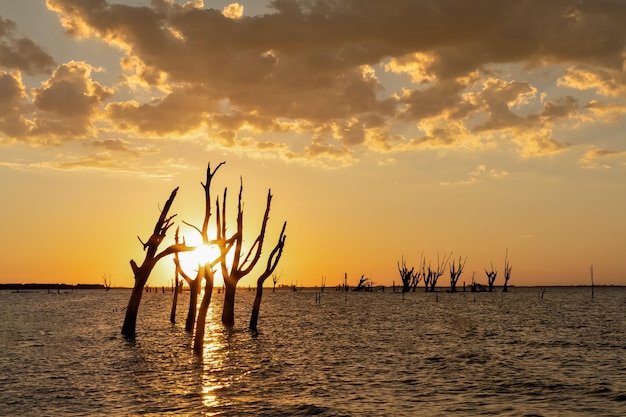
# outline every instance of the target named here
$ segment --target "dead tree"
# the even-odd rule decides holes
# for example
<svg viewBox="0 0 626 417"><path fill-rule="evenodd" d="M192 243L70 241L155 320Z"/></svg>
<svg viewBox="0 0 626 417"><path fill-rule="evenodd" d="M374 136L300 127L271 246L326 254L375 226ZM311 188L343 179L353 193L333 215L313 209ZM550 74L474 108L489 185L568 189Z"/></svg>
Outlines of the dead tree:
<svg viewBox="0 0 626 417"><path fill-rule="evenodd" d="M437 256L437 270L431 270L430 265L428 267L431 277L429 281L430 287L430 292L435 292L437 283L439 278L444 274L447 268L447 264L449 260L452 255L450 252L450 255L442 257L444 258L440 260L439 253Z"/></svg>
<svg viewBox="0 0 626 417"><path fill-rule="evenodd" d="M108 291L111 289L111 278L110 274L107 276L106 272L103 276L104 286L107 292Z"/></svg>
<svg viewBox="0 0 626 417"><path fill-rule="evenodd" d="M144 287L154 267L160 259L175 253L185 251L190 251L194 249L183 244L174 244L159 252L158 251L159 246L165 237L168 229L173 225L172 221L175 215L168 216L169 211L177 193L178 187L173 190L164 207L156 223L152 234L148 240L144 242L138 237L142 245L145 252L145 257L140 267L133 259L130 263L134 276L134 286L126 310L125 319L122 328L122 334L127 337L134 337L136 333L136 321Z"/></svg>
<svg viewBox="0 0 626 417"><path fill-rule="evenodd" d="M224 190L223 205L220 212L219 199L217 203L217 239L222 258L221 267L222 275L224 280L225 290L222 317L222 323L226 326L230 327L234 326L234 308L236 287L241 278L249 274L258 262L260 258L263 246L269 215L272 197L271 190L268 190L265 212L262 221L262 225L259 234L246 254L244 254L243 245L243 204L242 200L243 188L243 183L241 180L239 192L236 231L232 238L233 244L233 252L232 261L229 266L226 261L226 253L228 249L226 245L226 202L227 190Z"/></svg>
<svg viewBox="0 0 626 417"><path fill-rule="evenodd" d="M353 290L358 292L367 291L368 287L368 278L367 278L363 275L362 275L357 285Z"/></svg>
<svg viewBox="0 0 626 417"><path fill-rule="evenodd" d="M234 239L212 240L209 238L208 231L209 222L212 214L211 207L211 194L210 189L212 180L218 170L225 162L221 162L212 172L208 163L206 174L206 181L201 184L203 188L205 196L205 214L201 228L188 223L184 223L194 229L201 235L202 241L204 246L215 245L225 250L220 250L220 255L211 260L204 260L203 264L199 265L197 275L193 283L195 286L195 299L193 304L190 303L190 312L188 316L188 322L186 326L186 330L191 331L194 327L194 320L195 324L194 344L193 347L195 353L201 355L203 351L206 317L211 300L214 284L214 272L213 268L219 263L225 263L225 258L233 244ZM205 283L204 293L196 316L195 311L195 307L202 279Z"/></svg>
<svg viewBox="0 0 626 417"><path fill-rule="evenodd" d="M507 292L508 290L508 282L510 278L511 274L512 267L509 262L508 257L508 248L506 251L504 267L504 279L503 292Z"/></svg>
<svg viewBox="0 0 626 417"><path fill-rule="evenodd" d="M175 276L174 280L173 297L171 309L170 314L170 322L175 324L176 320L176 315L179 284L179 264L178 253L175 253L174 258L175 270L174 272ZM175 243L179 244L179 228L177 227L175 235Z"/></svg>
<svg viewBox="0 0 626 417"><path fill-rule="evenodd" d="M272 275L273 287L273 291L271 292L275 292L275 290L276 286L279 281L280 277L279 275L274 274Z"/></svg>
<svg viewBox="0 0 626 417"><path fill-rule="evenodd" d="M463 259L460 257L457 265L453 260L449 265L450 271L450 282L451 292L456 292L456 286L459 279L463 271L467 258Z"/></svg>
<svg viewBox="0 0 626 417"><path fill-rule="evenodd" d="M265 269L257 280L256 293L249 325L250 330L256 333L257 329L258 319L263 292L263 285L265 281L273 272L276 268L283 252L286 239L285 230L286 226L286 222L284 222L278 241L276 245L270 254Z"/></svg>
<svg viewBox="0 0 626 417"><path fill-rule="evenodd" d="M591 288L591 297L593 300L594 296L594 281L593 268L593 264L591 264L590 267Z"/></svg>
<svg viewBox="0 0 626 417"><path fill-rule="evenodd" d="M214 283L214 270L207 264L201 265L201 267L198 275L203 277L205 282L205 289L198 312L194 337L193 349L196 354L201 356L203 352L205 328L206 326L206 317L212 296L212 292Z"/></svg>
<svg viewBox="0 0 626 417"><path fill-rule="evenodd" d="M195 325L197 306L197 301L199 293L201 289L202 275L202 266L198 265L195 278L191 278L181 267L178 257L175 257L174 261L176 272L188 283L190 295L189 298L189 306L187 316L186 318L185 331L192 332Z"/></svg>
<svg viewBox="0 0 626 417"><path fill-rule="evenodd" d="M426 275L425 268L425 259L423 255L423 253L420 257L420 266L416 272L413 276L412 280L411 285L413 292L416 292L418 285L422 279L425 279L425 273Z"/></svg>
<svg viewBox="0 0 626 417"><path fill-rule="evenodd" d="M406 261L402 255L402 264L398 263L398 270L400 274L403 286L402 293L409 292L412 286L416 286L419 281L419 274L415 272L415 267L411 267L410 271L406 265Z"/></svg>
<svg viewBox="0 0 626 417"><path fill-rule="evenodd" d="M494 284L496 279L497 273L493 266L493 263L491 263L491 269L489 272L486 268L485 270L488 280L488 290L489 292L493 292L494 288Z"/></svg>
<svg viewBox="0 0 626 417"><path fill-rule="evenodd" d="M423 279L425 290L425 292L428 292L430 287L431 282L434 276L434 269L433 271L430 265L426 266L425 259L422 265L423 275Z"/></svg>

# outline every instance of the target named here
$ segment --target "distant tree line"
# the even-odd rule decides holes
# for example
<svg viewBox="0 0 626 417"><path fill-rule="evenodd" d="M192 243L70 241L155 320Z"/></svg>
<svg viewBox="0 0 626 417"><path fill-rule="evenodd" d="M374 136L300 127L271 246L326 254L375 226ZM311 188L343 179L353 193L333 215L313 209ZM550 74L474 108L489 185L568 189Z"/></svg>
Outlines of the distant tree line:
<svg viewBox="0 0 626 417"><path fill-rule="evenodd" d="M422 253L418 267L408 267L403 255L398 263L398 269L402 284L402 292L416 291L420 282L423 282L425 291L434 293L439 279L448 269L449 273L450 292L458 292L457 284L464 270L467 259L460 256L456 262L452 257L452 253L440 257L438 252L437 257L437 262L433 265L431 261L427 262ZM475 282L473 275L470 291L494 291L494 286L497 276L497 270L494 269L492 261L491 266L489 270L485 268L485 272L488 284L485 286ZM508 250L507 248L504 264L504 281L502 291L507 293L508 289L508 283L511 277L512 267L508 258Z"/></svg>

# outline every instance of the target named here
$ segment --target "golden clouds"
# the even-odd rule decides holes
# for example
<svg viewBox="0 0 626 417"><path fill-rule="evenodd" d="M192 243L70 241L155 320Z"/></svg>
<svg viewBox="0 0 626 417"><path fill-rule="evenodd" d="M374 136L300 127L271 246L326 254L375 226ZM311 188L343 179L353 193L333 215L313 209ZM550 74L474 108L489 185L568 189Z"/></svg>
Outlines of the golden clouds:
<svg viewBox="0 0 626 417"><path fill-rule="evenodd" d="M39 134L43 133L58 136L79 137L85 135L93 126L93 118L99 111L103 102L113 94L113 90L104 87L91 79L91 72L97 70L86 63L72 61L58 67L53 73L51 78L42 83L42 87L32 90L33 101L38 119L37 127L34 133Z"/></svg>
<svg viewBox="0 0 626 417"><path fill-rule="evenodd" d="M242 17L244 9L244 7L238 3L232 3L224 8L222 12L223 15L228 18L233 19L238 19Z"/></svg>
<svg viewBox="0 0 626 417"><path fill-rule="evenodd" d="M164 137L197 133L218 146L262 149L289 159L323 159L344 164L357 160L360 152L400 152L430 147L469 149L513 144L520 157L537 156L554 153L567 147L566 136L591 116L621 117L622 103L609 103L626 98L624 7L617 3L574 3L568 0L516 2L482 1L469 3L456 0L379 2L350 0L338 2L284 0L270 3L274 13L252 15L239 3L232 3L221 10L206 8L201 0L180 4L165 0L154 1L146 8L100 0L46 0L72 38L98 40L121 51L121 61L109 67L123 82L106 86L91 81L91 73L72 69L83 84L59 78L63 64L38 88L10 93L4 101L15 110L6 116L4 134L14 139L20 131L39 138L39 142L58 142L62 136L86 136L98 119L98 127L107 133L152 134ZM10 21L0 21L0 38L18 48ZM278 132L291 131L271 146L257 134ZM32 66L22 63L17 69L47 68L32 56ZM307 137L307 146L296 145L288 137ZM35 112L24 112L30 100ZM612 113L599 111L602 107L615 109ZM56 107L63 96L64 108ZM597 105L585 106L594 99Z"/></svg>

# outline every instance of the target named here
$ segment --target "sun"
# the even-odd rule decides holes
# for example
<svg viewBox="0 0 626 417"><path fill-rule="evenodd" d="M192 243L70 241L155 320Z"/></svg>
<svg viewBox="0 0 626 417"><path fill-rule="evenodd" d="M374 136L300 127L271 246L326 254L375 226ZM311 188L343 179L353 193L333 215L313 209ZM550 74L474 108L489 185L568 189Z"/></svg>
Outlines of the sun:
<svg viewBox="0 0 626 417"><path fill-rule="evenodd" d="M184 272L188 275L194 277L197 270L200 265L204 265L212 262L216 260L220 257L220 251L218 245L208 245L202 244L201 238L199 237L185 237L185 241L188 246L197 246L195 250L188 252L180 252L179 255L180 264Z"/></svg>

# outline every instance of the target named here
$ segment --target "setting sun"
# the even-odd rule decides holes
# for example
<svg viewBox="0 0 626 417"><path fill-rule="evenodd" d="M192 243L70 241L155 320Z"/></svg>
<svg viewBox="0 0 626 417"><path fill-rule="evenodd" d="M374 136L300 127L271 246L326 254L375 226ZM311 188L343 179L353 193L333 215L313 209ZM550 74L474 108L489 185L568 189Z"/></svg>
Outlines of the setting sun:
<svg viewBox="0 0 626 417"><path fill-rule="evenodd" d="M185 237L186 244L190 246L197 246L196 250L189 252L182 252L178 255L180 260L181 266L186 274L192 276L198 271L198 267L212 262L218 259L220 255L219 248L217 245L203 244L199 236L192 236ZM219 268L214 268L216 272L216 279L217 277Z"/></svg>

